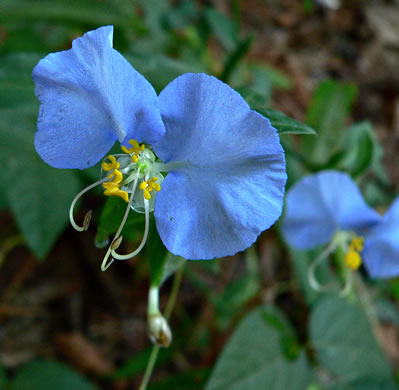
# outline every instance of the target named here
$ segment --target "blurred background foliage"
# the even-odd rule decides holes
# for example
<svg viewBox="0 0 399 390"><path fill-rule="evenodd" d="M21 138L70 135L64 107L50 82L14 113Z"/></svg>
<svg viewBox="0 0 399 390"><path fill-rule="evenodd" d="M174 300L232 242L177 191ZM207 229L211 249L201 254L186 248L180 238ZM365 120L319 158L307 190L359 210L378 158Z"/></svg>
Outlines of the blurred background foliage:
<svg viewBox="0 0 399 390"><path fill-rule="evenodd" d="M103 274L99 264L111 236L117 229L125 207L119 197L106 200L94 191L82 200L79 218L83 218L85 210L94 209L94 221L88 233L80 235L68 226L68 208L73 198L84 186L99 178L99 165L84 171L59 171L44 164L32 147L38 110L31 77L32 68L48 53L68 49L75 38L102 25L115 25L114 46L160 91L177 76L188 71L213 74L237 89L253 108L269 118L279 131L287 159L288 188L304 175L325 169L338 169L349 173L358 183L369 204L382 211L393 201L399 185L397 168L399 123L398 33L399 5L397 1L353 0L333 9L331 1L257 0L174 1L158 0L1 0L0 5L0 151L2 166L0 185L0 389L137 389L152 351L146 333L146 303L149 284L163 283L161 305L164 309L173 282L166 279L185 263L167 254L154 228L145 252L136 260L116 264ZM310 289L306 272L319 251L299 252L283 244L279 222L246 251L229 258L184 264L184 276L171 322L174 336L172 347L160 351L149 389L193 389L350 390L397 389L399 281L370 281L364 272L357 272L352 293L347 298L338 298L343 276L339 269L323 264L318 277L334 285L326 294ZM144 217L131 213L123 234L133 246L141 238Z"/></svg>

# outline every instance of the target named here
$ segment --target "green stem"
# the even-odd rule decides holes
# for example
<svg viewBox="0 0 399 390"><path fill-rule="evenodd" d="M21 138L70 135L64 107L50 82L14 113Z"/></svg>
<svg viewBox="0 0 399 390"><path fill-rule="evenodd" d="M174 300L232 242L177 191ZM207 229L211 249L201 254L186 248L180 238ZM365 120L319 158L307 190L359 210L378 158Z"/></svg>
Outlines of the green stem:
<svg viewBox="0 0 399 390"><path fill-rule="evenodd" d="M171 314L176 301L181 282L184 270L184 264L177 272L174 279L171 292L165 311L165 319L168 320ZM140 385L139 390L146 390L146 389L151 378L152 373L157 359L160 348L158 345L154 345L148 362L146 368L143 379Z"/></svg>

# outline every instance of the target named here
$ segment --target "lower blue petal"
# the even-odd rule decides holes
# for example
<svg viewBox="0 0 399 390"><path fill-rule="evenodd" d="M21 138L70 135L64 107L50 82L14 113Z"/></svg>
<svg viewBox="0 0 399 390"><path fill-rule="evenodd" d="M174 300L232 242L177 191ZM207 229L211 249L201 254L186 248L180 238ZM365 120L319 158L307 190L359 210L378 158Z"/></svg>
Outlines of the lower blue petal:
<svg viewBox="0 0 399 390"><path fill-rule="evenodd" d="M36 86L35 91L41 104L38 122L38 131L35 138L35 147L45 162L57 168L86 168L98 162L112 146L116 140L122 141L132 138L150 143L156 141L164 132L155 92L151 85L112 47L113 26L106 26L87 33L82 37L73 41L72 49L49 55L40 61L33 71L32 75Z"/></svg>
<svg viewBox="0 0 399 390"><path fill-rule="evenodd" d="M380 278L391 277L399 275L399 199L398 197L384 216L381 223L371 230L369 234L367 235L362 255L364 260L365 266L370 276L373 277Z"/></svg>
<svg viewBox="0 0 399 390"><path fill-rule="evenodd" d="M161 238L168 250L187 259L210 259L234 254L249 247L261 232L271 226L281 214L286 177L284 155L277 133L268 120L250 109L240 95L225 84L213 77L202 74L184 74L168 85L159 96L162 116L166 129L166 134L159 142L153 145L155 151L162 160L169 163L172 170L165 179L155 201L155 215L157 228Z"/></svg>
<svg viewBox="0 0 399 390"><path fill-rule="evenodd" d="M324 171L319 173L305 177L295 184L288 193L286 199L286 209L283 227L283 233L287 242L298 249L307 249L327 243L331 238L335 231L342 230L355 231L360 234L380 221L380 216L366 204L357 186L348 174L336 171Z"/></svg>

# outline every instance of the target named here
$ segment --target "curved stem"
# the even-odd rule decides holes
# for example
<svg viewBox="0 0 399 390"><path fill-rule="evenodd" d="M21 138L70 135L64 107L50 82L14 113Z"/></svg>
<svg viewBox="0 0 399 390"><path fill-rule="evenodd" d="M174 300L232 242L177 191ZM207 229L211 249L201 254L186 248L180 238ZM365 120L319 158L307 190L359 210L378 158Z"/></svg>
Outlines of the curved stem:
<svg viewBox="0 0 399 390"><path fill-rule="evenodd" d="M311 265L309 268L308 273L308 277L309 283L312 288L317 291L324 291L329 288L328 287L327 285L322 286L318 281L315 275L315 271L322 261L328 259L328 257L335 249L337 245L336 241L332 240L328 245L320 254L316 259Z"/></svg>
<svg viewBox="0 0 399 390"><path fill-rule="evenodd" d="M178 293L181 283L184 271L184 264L177 272L174 279L170 296L168 300L167 305L165 311L165 319L168 320L170 316L177 298ZM146 390L148 384L150 380L156 361L160 349L160 345L154 345L148 362L146 368L144 376L140 385L139 390Z"/></svg>
<svg viewBox="0 0 399 390"><path fill-rule="evenodd" d="M122 255L118 254L114 249L111 250L112 256L113 256L115 260L127 260L136 256L143 248L147 240L149 231L149 201L146 199L144 199L145 217L145 226L143 238L140 244L136 250L128 254Z"/></svg>
<svg viewBox="0 0 399 390"><path fill-rule="evenodd" d="M76 195L71 204L69 212L69 216L71 224L74 228L76 230L80 232L85 231L89 228L88 227L90 220L90 214L86 214L85 221L83 225L84 226L81 226L77 225L74 219L73 214L74 208L76 203L79 199L82 196L87 192L93 188L105 182L111 180L107 177L104 178L90 185L84 189Z"/></svg>

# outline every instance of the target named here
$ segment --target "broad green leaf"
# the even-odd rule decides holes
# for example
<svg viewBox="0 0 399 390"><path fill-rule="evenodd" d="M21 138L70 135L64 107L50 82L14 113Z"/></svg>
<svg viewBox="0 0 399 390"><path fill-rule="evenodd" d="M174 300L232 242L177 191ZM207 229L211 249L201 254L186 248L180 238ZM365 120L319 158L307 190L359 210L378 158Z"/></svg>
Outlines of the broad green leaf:
<svg viewBox="0 0 399 390"><path fill-rule="evenodd" d="M318 303L311 315L310 328L310 338L319 363L337 377L338 381L343 383L353 381L363 377L370 377L386 379L391 379L390 369L386 362L374 337L366 316L356 303L351 304L343 299L334 296L325 298Z"/></svg>
<svg viewBox="0 0 399 390"><path fill-rule="evenodd" d="M275 127L280 134L287 134L310 135L315 135L316 133L314 129L308 125L295 120L286 116L286 115L279 111L268 108L264 108L255 110L269 119L273 127Z"/></svg>
<svg viewBox="0 0 399 390"><path fill-rule="evenodd" d="M306 123L318 132L318 138L304 139L305 153L310 154L310 159L312 163L321 165L325 163L329 160L330 156L337 152L340 145L341 145L345 122L347 118L356 94L356 89L354 85L350 84L343 84L333 81L324 81L318 88L314 94L307 115Z"/></svg>
<svg viewBox="0 0 399 390"><path fill-rule="evenodd" d="M10 390L73 390L95 390L98 388L86 379L65 365L54 361L40 360L36 360L29 363L18 371L16 375L11 382Z"/></svg>
<svg viewBox="0 0 399 390"><path fill-rule="evenodd" d="M399 388L394 382L393 380L381 379L371 377L367 377L355 381L348 384L341 384L332 386L327 388L327 390L398 390Z"/></svg>
<svg viewBox="0 0 399 390"><path fill-rule="evenodd" d="M288 360L283 353L281 346L281 331L272 320L273 316L279 325L284 327L279 315L275 315L276 309L261 307L254 311L244 318L228 342L220 356L206 386L206 390L257 390L262 389L285 390L304 390L309 380L309 369L305 355L301 352L296 360Z"/></svg>
<svg viewBox="0 0 399 390"><path fill-rule="evenodd" d="M22 107L11 109L0 109L0 153L3 159L4 166L0 188L7 196L8 202L27 243L38 258L44 258L57 238L68 222L68 212L71 201L80 189L80 183L73 171L56 169L49 166L42 161L34 149L33 140L33 135L36 128L36 112L32 112L31 108Z"/></svg>

